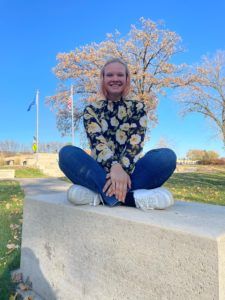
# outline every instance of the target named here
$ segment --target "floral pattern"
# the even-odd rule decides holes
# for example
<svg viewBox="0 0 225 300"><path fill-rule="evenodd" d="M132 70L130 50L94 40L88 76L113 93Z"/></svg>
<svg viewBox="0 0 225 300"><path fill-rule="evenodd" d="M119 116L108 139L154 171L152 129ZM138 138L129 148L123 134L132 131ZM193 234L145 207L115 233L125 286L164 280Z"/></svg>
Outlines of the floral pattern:
<svg viewBox="0 0 225 300"><path fill-rule="evenodd" d="M105 100L101 100L87 106L84 111L83 120L85 128L92 152L93 158L100 163L107 172L109 172L113 161L118 161L123 167L125 171L130 175L133 171L136 163L143 148L143 144L147 126L147 118L145 106L143 102L132 100L124 100L122 99L116 102Z"/></svg>

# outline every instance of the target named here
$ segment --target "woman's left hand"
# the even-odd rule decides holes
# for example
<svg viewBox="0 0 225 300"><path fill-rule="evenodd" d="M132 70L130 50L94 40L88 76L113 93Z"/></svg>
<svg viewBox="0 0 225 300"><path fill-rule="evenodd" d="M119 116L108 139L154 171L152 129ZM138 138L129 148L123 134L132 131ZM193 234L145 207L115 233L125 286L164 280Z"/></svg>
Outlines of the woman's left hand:
<svg viewBox="0 0 225 300"><path fill-rule="evenodd" d="M107 174L107 180L105 185L103 189L103 192L107 191L106 195L109 196L115 195L118 200L124 203L127 192L127 188L131 188L131 182L130 177L124 170L120 164L119 163L112 166L109 174Z"/></svg>

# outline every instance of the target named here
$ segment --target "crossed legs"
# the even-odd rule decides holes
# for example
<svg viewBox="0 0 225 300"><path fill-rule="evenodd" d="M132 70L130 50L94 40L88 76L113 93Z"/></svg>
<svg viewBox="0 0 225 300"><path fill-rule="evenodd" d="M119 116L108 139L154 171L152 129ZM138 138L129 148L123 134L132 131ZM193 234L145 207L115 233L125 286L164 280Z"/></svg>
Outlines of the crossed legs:
<svg viewBox="0 0 225 300"><path fill-rule="evenodd" d="M81 185L101 195L105 203L110 206L120 205L121 203L113 196L109 197L104 193L102 191L106 181L106 172L102 166L83 150L77 147L68 145L61 149L59 155L59 167L70 180L75 184ZM131 175L131 183L132 181L131 189L127 194L125 201L125 205L131 206L135 206L135 204L132 191L138 189L153 189L161 186L173 173L176 167L176 156L174 152L167 148L149 150L136 164L134 172Z"/></svg>

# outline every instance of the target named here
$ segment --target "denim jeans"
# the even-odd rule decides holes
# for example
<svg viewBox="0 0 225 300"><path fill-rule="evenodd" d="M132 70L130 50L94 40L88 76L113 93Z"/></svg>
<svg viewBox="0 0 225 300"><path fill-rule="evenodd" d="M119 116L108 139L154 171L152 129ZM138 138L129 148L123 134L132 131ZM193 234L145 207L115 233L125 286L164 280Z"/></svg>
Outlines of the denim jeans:
<svg viewBox="0 0 225 300"><path fill-rule="evenodd" d="M59 167L70 180L75 184L81 185L93 191L98 193L102 196L104 203L110 206L114 206L122 204L114 196L108 197L102 190L106 182L106 177L107 173L101 165L83 150L74 146L69 145L62 148L59 153ZM131 180L131 189L127 192L127 198L133 190L140 189L151 189L159 187L172 175L176 167L176 156L174 152L167 148L149 150L143 157L139 159L135 165L135 168L133 172L130 176ZM129 206L135 206L134 204Z"/></svg>

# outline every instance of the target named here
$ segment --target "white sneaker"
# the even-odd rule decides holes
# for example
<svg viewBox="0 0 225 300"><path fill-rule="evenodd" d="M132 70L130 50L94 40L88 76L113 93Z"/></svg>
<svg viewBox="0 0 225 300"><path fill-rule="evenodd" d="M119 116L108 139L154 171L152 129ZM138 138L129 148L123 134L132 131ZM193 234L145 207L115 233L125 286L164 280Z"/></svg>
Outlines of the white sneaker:
<svg viewBox="0 0 225 300"><path fill-rule="evenodd" d="M142 189L134 190L134 197L137 209L138 208L140 208L144 210L153 209L164 209L169 207L173 205L174 204L174 200L172 195L170 191L163 187L147 190L148 189Z"/></svg>
<svg viewBox="0 0 225 300"><path fill-rule="evenodd" d="M100 202L103 202L100 194L96 193L89 189L80 185L73 185L68 189L67 193L67 197L70 202L76 205L84 205L88 204L91 205L96 206L100 204Z"/></svg>

